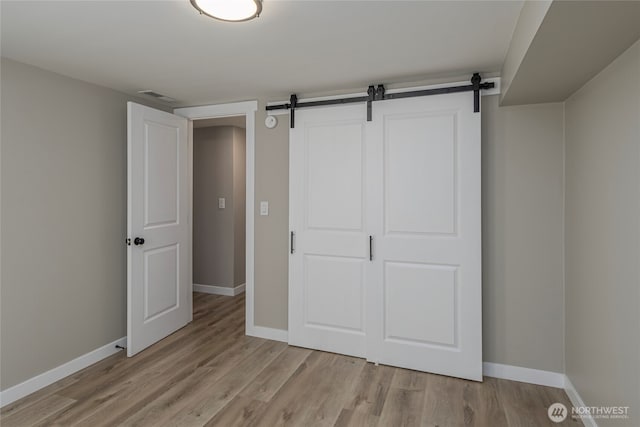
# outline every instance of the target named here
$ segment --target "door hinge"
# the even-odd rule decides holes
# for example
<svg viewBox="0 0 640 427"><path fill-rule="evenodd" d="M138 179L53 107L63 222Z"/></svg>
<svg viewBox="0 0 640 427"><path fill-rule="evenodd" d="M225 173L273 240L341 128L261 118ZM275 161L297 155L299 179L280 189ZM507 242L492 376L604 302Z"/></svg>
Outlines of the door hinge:
<svg viewBox="0 0 640 427"><path fill-rule="evenodd" d="M130 238L126 238L125 242L127 246L131 246L131 240Z"/></svg>

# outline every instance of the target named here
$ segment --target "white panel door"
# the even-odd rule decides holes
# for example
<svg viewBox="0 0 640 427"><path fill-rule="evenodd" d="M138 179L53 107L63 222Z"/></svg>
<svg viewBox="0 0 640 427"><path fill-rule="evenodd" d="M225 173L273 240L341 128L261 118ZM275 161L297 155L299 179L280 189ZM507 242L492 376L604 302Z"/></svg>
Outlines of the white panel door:
<svg viewBox="0 0 640 427"><path fill-rule="evenodd" d="M127 334L127 355L132 356L187 324L192 319L192 304L191 281L189 276L188 253L190 249L190 239L188 223L188 119L129 102L128 106L128 236L130 240L127 253L128 259L127 301L128 311Z"/></svg>
<svg viewBox="0 0 640 427"><path fill-rule="evenodd" d="M290 131L290 226L294 234L292 238L293 252L290 257L289 270L289 344L361 357L365 357L365 303L366 269L368 262L368 242L365 194L367 175L367 152L365 140L365 110L362 105L296 111L296 127Z"/></svg>
<svg viewBox="0 0 640 427"><path fill-rule="evenodd" d="M367 138L374 163L367 165L378 173L369 182L367 195L369 214L375 216L370 231L374 236L374 256L371 279L367 284L369 321L368 336L368 358L379 363L482 381L481 276L481 165L480 114L473 112L473 94L465 93L392 100L374 103L373 121L368 128Z"/></svg>

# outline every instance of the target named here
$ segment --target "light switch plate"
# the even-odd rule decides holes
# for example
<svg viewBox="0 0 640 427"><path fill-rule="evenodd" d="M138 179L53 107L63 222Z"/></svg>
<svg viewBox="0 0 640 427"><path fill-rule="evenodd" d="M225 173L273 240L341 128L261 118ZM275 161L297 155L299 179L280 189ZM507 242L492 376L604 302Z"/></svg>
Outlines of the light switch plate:
<svg viewBox="0 0 640 427"><path fill-rule="evenodd" d="M218 198L218 208L221 209L225 209L226 203L225 198Z"/></svg>
<svg viewBox="0 0 640 427"><path fill-rule="evenodd" d="M261 201L260 204L260 215L263 216L268 216L269 212L269 202L267 201Z"/></svg>

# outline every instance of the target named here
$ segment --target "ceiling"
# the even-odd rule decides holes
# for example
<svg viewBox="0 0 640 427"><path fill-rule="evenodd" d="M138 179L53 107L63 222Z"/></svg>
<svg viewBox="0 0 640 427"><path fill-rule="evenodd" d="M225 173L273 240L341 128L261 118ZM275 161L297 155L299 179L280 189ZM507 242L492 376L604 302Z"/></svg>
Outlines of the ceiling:
<svg viewBox="0 0 640 427"><path fill-rule="evenodd" d="M2 56L127 93L150 89L176 99L179 106L270 97L280 99L294 93L304 94L364 87L373 83L394 83L466 75L474 71L493 73L500 71L522 5L522 1L306 1L265 0L262 14L257 20L241 23L227 23L200 16L188 1L1 1L1 50Z"/></svg>
<svg viewBox="0 0 640 427"><path fill-rule="evenodd" d="M507 87L503 84L502 105L512 105L563 101L586 83L640 38L640 1L555 1L550 5L530 42L523 51L521 61L513 79ZM524 10L521 19L526 14Z"/></svg>

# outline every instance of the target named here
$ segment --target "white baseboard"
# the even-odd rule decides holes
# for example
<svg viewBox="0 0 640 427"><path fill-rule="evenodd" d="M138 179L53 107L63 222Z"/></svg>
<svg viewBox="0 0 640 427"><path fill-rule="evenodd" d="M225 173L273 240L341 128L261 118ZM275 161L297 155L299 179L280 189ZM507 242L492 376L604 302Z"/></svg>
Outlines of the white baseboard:
<svg viewBox="0 0 640 427"><path fill-rule="evenodd" d="M235 296L245 292L245 283L234 287L228 287L211 285L193 284L193 291L211 294L227 296Z"/></svg>
<svg viewBox="0 0 640 427"><path fill-rule="evenodd" d="M561 388L565 388L565 376L561 373L540 370L496 363L483 362L483 374L486 376L546 386Z"/></svg>
<svg viewBox="0 0 640 427"><path fill-rule="evenodd" d="M288 342L288 331L279 329L257 326L250 327L248 325L246 328L246 335L251 336L272 340L284 342Z"/></svg>
<svg viewBox="0 0 640 427"><path fill-rule="evenodd" d="M564 388L574 408L575 407L587 407L579 394L567 376L565 374L565 384ZM585 427L598 427L595 419L591 418L580 418Z"/></svg>
<svg viewBox="0 0 640 427"><path fill-rule="evenodd" d="M124 337L117 340L76 358L64 364L0 392L0 407L4 407L59 380L71 375L116 353L121 350L115 348L116 345L125 346L127 339Z"/></svg>

